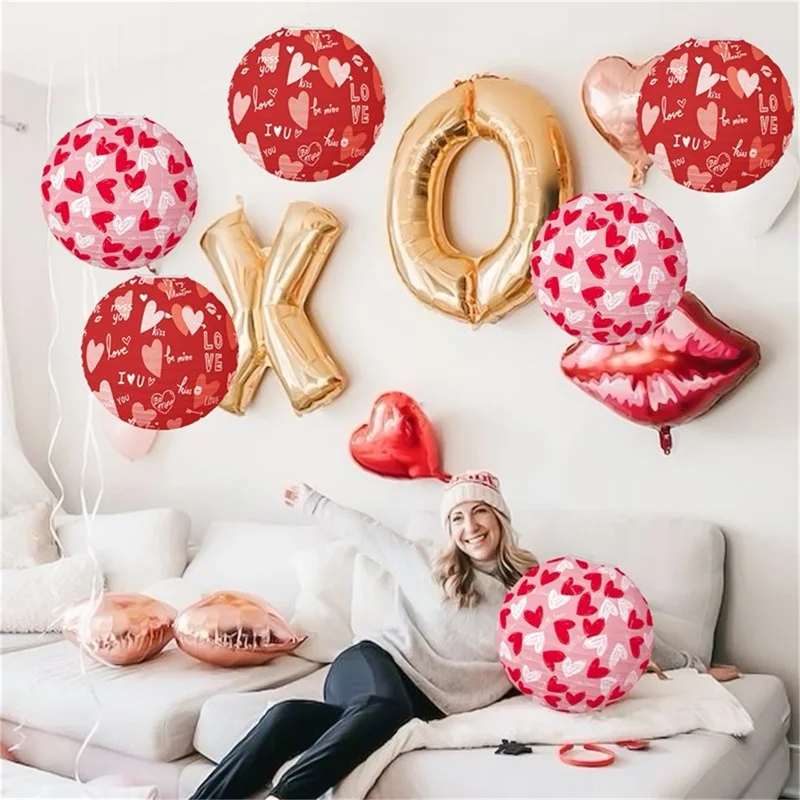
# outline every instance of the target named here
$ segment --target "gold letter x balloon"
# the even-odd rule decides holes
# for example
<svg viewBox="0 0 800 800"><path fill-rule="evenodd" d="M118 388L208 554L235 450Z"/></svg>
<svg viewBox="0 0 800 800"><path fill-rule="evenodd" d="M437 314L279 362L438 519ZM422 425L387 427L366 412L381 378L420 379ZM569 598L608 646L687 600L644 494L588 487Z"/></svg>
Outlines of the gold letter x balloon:
<svg viewBox="0 0 800 800"><path fill-rule="evenodd" d="M271 246L261 248L239 199L239 208L215 221L201 237L200 244L220 280L231 303L239 345L239 365L221 406L232 413L243 414L252 401L268 367L274 369L296 413L303 414L331 401L345 388L345 377L310 321L304 306L341 231L341 223L330 211L306 202L294 202L289 205Z"/></svg>

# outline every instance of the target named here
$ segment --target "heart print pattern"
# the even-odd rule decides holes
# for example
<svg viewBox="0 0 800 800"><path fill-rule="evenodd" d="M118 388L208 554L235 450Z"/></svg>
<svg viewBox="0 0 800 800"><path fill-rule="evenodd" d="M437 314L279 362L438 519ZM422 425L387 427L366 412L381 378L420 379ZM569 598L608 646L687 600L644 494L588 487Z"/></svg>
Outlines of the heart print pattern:
<svg viewBox="0 0 800 800"><path fill-rule="evenodd" d="M559 711L577 713L592 711L617 702L634 687L648 666L653 644L653 620L647 602L635 584L617 567L598 564L570 556L552 559L528 571L507 595L499 613L496 636L499 657L512 683L524 694L544 705Z"/></svg>
<svg viewBox="0 0 800 800"><path fill-rule="evenodd" d="M241 60L231 81L228 99L229 120L236 139L247 155L263 169L286 180L319 181L335 177L352 168L365 157L377 139L384 120L385 99L381 76L369 54L350 38L333 29L320 30L281 28L256 43Z"/></svg>
<svg viewBox="0 0 800 800"><path fill-rule="evenodd" d="M681 235L671 218L651 201L637 193L610 193L581 194L563 204L547 218L534 243L532 261L533 285L541 306L548 316L569 334L589 343L609 345L631 343L662 325L682 297L687 280L687 258Z"/></svg>
<svg viewBox="0 0 800 800"><path fill-rule="evenodd" d="M148 276L134 278L119 285L100 300L85 325L81 347L85 377L91 390L109 412L137 428L172 429L186 426L204 417L220 403L228 389L237 364L238 344L233 322L224 305L206 287L189 278L160 278Z"/></svg>
<svg viewBox="0 0 800 800"><path fill-rule="evenodd" d="M52 234L78 259L101 268L123 270L145 267L172 251L185 235L195 215L197 206L197 180L191 159L181 143L169 132L147 117L115 117L98 116L80 123L58 141L43 170L40 187L44 217Z"/></svg>
<svg viewBox="0 0 800 800"><path fill-rule="evenodd" d="M748 186L769 172L785 152L793 129L794 109L790 88L779 66L757 47L743 40L706 40L690 39L667 53L655 63L641 89L637 112L639 131L645 148L659 168L670 178L692 190L716 192L732 191Z"/></svg>

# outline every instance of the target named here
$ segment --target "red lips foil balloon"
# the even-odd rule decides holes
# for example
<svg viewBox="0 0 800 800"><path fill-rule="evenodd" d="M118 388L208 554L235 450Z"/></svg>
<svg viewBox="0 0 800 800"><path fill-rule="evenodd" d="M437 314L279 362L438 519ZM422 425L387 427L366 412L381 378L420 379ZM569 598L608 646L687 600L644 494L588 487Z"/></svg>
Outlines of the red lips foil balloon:
<svg viewBox="0 0 800 800"><path fill-rule="evenodd" d="M350 441L350 451L354 460L365 469L385 477L408 479L419 478L435 478L447 482L451 477L441 470L439 447L434 429L430 421L415 401L409 396L400 392L390 392L382 395L376 400L368 423L359 427L352 435Z"/></svg>
<svg viewBox="0 0 800 800"><path fill-rule="evenodd" d="M760 351L758 343L716 318L696 296L686 292L676 309L658 330L630 345L608 346L584 343L573 344L562 356L561 365L564 374L585 392L630 421L659 429L662 450L669 455L672 446L671 427L689 422L702 415L749 376L759 363Z"/></svg>

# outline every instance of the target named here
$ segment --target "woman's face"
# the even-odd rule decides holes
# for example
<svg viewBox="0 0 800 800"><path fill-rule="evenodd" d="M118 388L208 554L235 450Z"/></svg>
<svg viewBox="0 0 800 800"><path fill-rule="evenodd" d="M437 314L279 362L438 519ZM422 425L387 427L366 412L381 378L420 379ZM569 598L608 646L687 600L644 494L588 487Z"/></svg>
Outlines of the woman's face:
<svg viewBox="0 0 800 800"><path fill-rule="evenodd" d="M455 507L451 512L449 518L451 535L456 546L469 557L473 560L479 562L492 560L496 557L502 534L501 524L495 512L488 504L481 502L464 502Z"/></svg>

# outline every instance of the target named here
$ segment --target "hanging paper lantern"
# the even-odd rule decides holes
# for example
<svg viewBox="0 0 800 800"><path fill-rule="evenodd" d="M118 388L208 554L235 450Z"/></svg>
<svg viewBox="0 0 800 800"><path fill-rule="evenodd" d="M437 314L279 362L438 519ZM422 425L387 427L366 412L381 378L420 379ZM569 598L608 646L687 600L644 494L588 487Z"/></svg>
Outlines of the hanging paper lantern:
<svg viewBox="0 0 800 800"><path fill-rule="evenodd" d="M114 288L96 306L85 326L81 345L84 373L91 390L104 406L123 421L141 428L174 429L188 425L205 416L219 404L228 388L236 367L238 347L233 321L222 303L206 287L188 278L157 278L148 276L129 280Z"/></svg>
<svg viewBox="0 0 800 800"><path fill-rule="evenodd" d="M671 218L651 201L637 193L611 193L581 194L563 204L548 217L534 244L532 262L533 284L542 308L552 320L568 333L584 341L602 344L621 344L633 342L661 325L680 301L686 282L687 258L681 235Z"/></svg>
<svg viewBox="0 0 800 800"><path fill-rule="evenodd" d="M656 165L673 180L694 190L718 192L732 191L750 185L771 170L786 150L793 129L794 107L788 82L776 63L757 47L743 40L706 40L690 39L667 53L654 65L640 92L637 117L642 142Z"/></svg>
<svg viewBox="0 0 800 800"><path fill-rule="evenodd" d="M254 162L276 176L289 180L318 181L333 178L350 169L364 158L378 138L384 118L385 99L380 73L367 52L351 39L334 29L295 29L281 28L256 43L241 60L231 81L228 100L230 123L237 141Z"/></svg>
<svg viewBox="0 0 800 800"><path fill-rule="evenodd" d="M43 214L51 232L77 258L98 267L123 270L145 267L167 254L181 241L195 215L197 203L197 181L191 159L179 141L161 126L146 117L115 117L95 116L72 129L58 141L43 170L41 186Z"/></svg>
<svg viewBox="0 0 800 800"><path fill-rule="evenodd" d="M575 713L597 710L618 701L634 687L648 666L653 644L653 620L647 602L632 580L616 567L601 565L572 557L559 557L533 568L511 589L499 613L496 636L499 657L510 679L520 691L542 704L560 711Z"/></svg>

